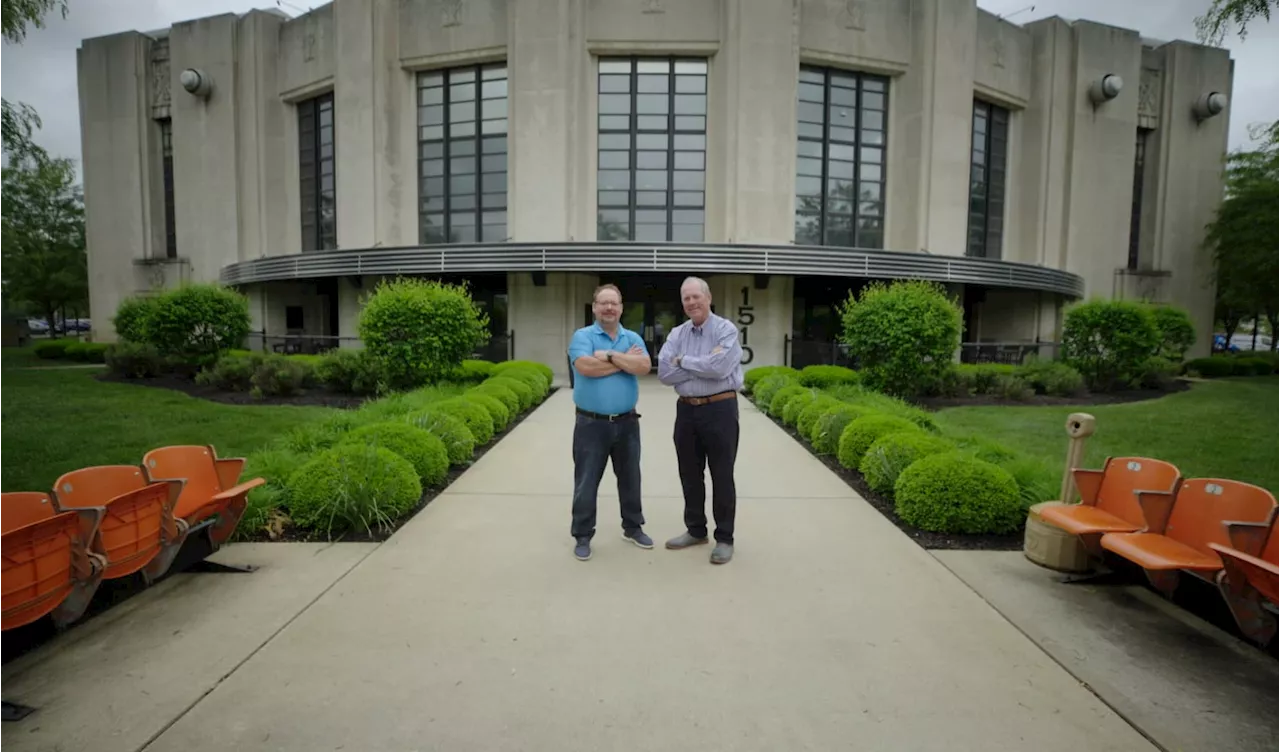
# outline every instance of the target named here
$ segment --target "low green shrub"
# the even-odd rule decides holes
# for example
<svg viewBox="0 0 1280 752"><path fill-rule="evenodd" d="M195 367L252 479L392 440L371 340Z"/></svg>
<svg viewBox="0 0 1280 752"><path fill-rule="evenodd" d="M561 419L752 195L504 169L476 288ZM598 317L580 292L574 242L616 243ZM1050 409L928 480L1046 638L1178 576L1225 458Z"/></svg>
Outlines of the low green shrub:
<svg viewBox="0 0 1280 752"><path fill-rule="evenodd" d="M554 372L550 367L542 363L536 361L522 360L511 360L494 364L491 370L491 375L496 376L503 375L508 369L517 368L531 368L541 374L549 385L554 379Z"/></svg>
<svg viewBox="0 0 1280 752"><path fill-rule="evenodd" d="M152 296L143 329L147 343L155 346L162 355L179 357L194 366L204 367L212 364L220 353L240 346L250 331L249 305L247 296L233 289L212 282L186 285Z"/></svg>
<svg viewBox="0 0 1280 752"><path fill-rule="evenodd" d="M1015 366L1003 364L959 364L952 367L963 394L987 395L996 393L1001 376L1012 376L1016 370Z"/></svg>
<svg viewBox="0 0 1280 752"><path fill-rule="evenodd" d="M799 376L800 383L805 386L819 388L825 388L843 384L853 384L858 382L858 375L856 371L846 367L831 365L810 365L801 370Z"/></svg>
<svg viewBox="0 0 1280 752"><path fill-rule="evenodd" d="M872 412L854 420L845 427L838 440L837 457L841 465L846 468L856 470L860 467L862 459L875 441L885 435L901 431L922 430L916 424L902 417Z"/></svg>
<svg viewBox="0 0 1280 752"><path fill-rule="evenodd" d="M432 404L432 409L455 416L461 419L473 436L476 444L481 445L488 443L493 438L495 431L495 422L489 410L483 405L471 400L455 397Z"/></svg>
<svg viewBox="0 0 1280 752"><path fill-rule="evenodd" d="M843 404L840 400L826 393L818 392L811 403L801 409L795 423L797 432L808 441L815 425L822 415L828 410Z"/></svg>
<svg viewBox="0 0 1280 752"><path fill-rule="evenodd" d="M33 350L37 358L55 360L64 358L68 347L78 341L71 339L58 339L50 339L38 341L33 345Z"/></svg>
<svg viewBox="0 0 1280 752"><path fill-rule="evenodd" d="M65 359L87 363L105 363L105 355L109 345L102 343L81 342L71 343L66 349L64 355Z"/></svg>
<svg viewBox="0 0 1280 752"><path fill-rule="evenodd" d="M293 473L307 462L307 456L279 445L274 445L254 452L247 457L243 477L262 477L266 483L250 491L247 497L247 508L236 530L235 538L240 540L247 539L264 532L273 538L278 537L287 518L289 481Z"/></svg>
<svg viewBox="0 0 1280 752"><path fill-rule="evenodd" d="M333 391L358 395L377 395L384 394L390 390L389 381L382 363L365 349L339 348L327 352L322 355L316 367L316 379Z"/></svg>
<svg viewBox="0 0 1280 752"><path fill-rule="evenodd" d="M846 427L855 420L872 413L869 409L863 406L853 405L846 403L827 412L821 416L815 424L810 437L813 448L820 455L838 455L841 437Z"/></svg>
<svg viewBox="0 0 1280 752"><path fill-rule="evenodd" d="M1187 351L1195 344L1196 338L1195 329L1187 310L1171 305L1156 305L1151 307L1152 319L1158 334L1158 347L1154 355L1177 364L1182 362Z"/></svg>
<svg viewBox="0 0 1280 752"><path fill-rule="evenodd" d="M1062 341L1064 360L1083 375L1088 386L1095 391L1107 391L1130 383L1140 372L1146 359L1160 348L1161 340L1152 311L1145 304L1124 300L1093 300L1070 306L1064 317Z"/></svg>
<svg viewBox="0 0 1280 752"><path fill-rule="evenodd" d="M465 360L450 373L449 380L462 383L478 383L493 375L495 364L491 362L482 360Z"/></svg>
<svg viewBox="0 0 1280 752"><path fill-rule="evenodd" d="M806 389L788 399L783 407L781 415L784 425L795 426L801 412L817 398L818 392L813 389Z"/></svg>
<svg viewBox="0 0 1280 752"><path fill-rule="evenodd" d="M436 407L429 407L404 416L403 420L414 426L430 433L442 441L448 453L450 465L464 465L472 460L477 439L467 426L463 418L449 410Z"/></svg>
<svg viewBox="0 0 1280 752"><path fill-rule="evenodd" d="M842 326L842 340L848 347L849 355L858 363L861 382L886 393L902 396L913 396L925 393L951 366L953 356L960 344L963 325L962 309L941 284L910 280L885 283L874 281L865 286L855 298L852 294L840 307Z"/></svg>
<svg viewBox="0 0 1280 752"><path fill-rule="evenodd" d="M478 393L494 397L501 401L506 408L510 417L513 418L522 412L520 399L515 391L502 384L491 379L469 389L467 393Z"/></svg>
<svg viewBox="0 0 1280 752"><path fill-rule="evenodd" d="M165 360L153 346L129 342L123 342L108 346L105 356L105 361L110 372L118 376L131 379L152 378L164 373L166 369Z"/></svg>
<svg viewBox="0 0 1280 752"><path fill-rule="evenodd" d="M524 412L534 405L536 399L534 390L525 382L511 376L502 376L492 377L483 383L504 386L516 394L520 411Z"/></svg>
<svg viewBox="0 0 1280 752"><path fill-rule="evenodd" d="M527 366L522 366L505 369L491 379L512 379L525 384L531 390L533 397L533 404L537 404L543 400L549 392L550 382L537 370Z"/></svg>
<svg viewBox="0 0 1280 752"><path fill-rule="evenodd" d="M141 344L151 343L148 327L157 309L157 298L153 296L131 296L120 303L112 320L113 326L120 341Z"/></svg>
<svg viewBox="0 0 1280 752"><path fill-rule="evenodd" d="M255 397L268 396L289 396L297 394L303 390L308 383L314 380L314 370L308 362L281 355L271 354L263 357L258 364L251 379L251 391Z"/></svg>
<svg viewBox="0 0 1280 752"><path fill-rule="evenodd" d="M1018 455L1014 452L1000 443L977 434L971 434L953 438L958 449L978 459L994 464L1001 465L1017 459Z"/></svg>
<svg viewBox="0 0 1280 752"><path fill-rule="evenodd" d="M930 432L938 432L938 427L929 413L900 399L858 385L841 385L824 391L845 402L866 407L876 412L903 418Z"/></svg>
<svg viewBox="0 0 1280 752"><path fill-rule="evenodd" d="M1260 351L1246 356L1233 356L1236 363L1235 375L1242 376L1258 376L1273 375L1277 373L1277 360L1274 353L1268 353Z"/></svg>
<svg viewBox="0 0 1280 752"><path fill-rule="evenodd" d="M228 352L220 357L214 365L199 372L196 378L198 384L215 387L222 390L247 392L252 388L254 375L263 358L259 353L250 353Z"/></svg>
<svg viewBox="0 0 1280 752"><path fill-rule="evenodd" d="M335 446L353 429L363 424L361 418L354 412L343 411L321 421L297 427L287 432L280 440L282 446L292 451L309 455Z"/></svg>
<svg viewBox="0 0 1280 752"><path fill-rule="evenodd" d="M380 283L366 299L360 311L358 330L366 349L382 364L389 382L396 389L413 388L443 380L478 348L489 340L489 319L472 298L468 286L418 278L398 278Z"/></svg>
<svg viewBox="0 0 1280 752"><path fill-rule="evenodd" d="M743 377L744 384L743 391L748 394L753 394L755 389L759 382L768 377L776 375L790 375L798 378L800 372L793 368L787 366L773 365L771 366L759 366L745 370Z"/></svg>
<svg viewBox="0 0 1280 752"><path fill-rule="evenodd" d="M902 471L895 485L895 511L902 520L919 529L942 533L993 534L1007 533L1017 529L1026 516L1016 481L1007 471L962 452L954 452L923 457Z"/></svg>
<svg viewBox="0 0 1280 752"><path fill-rule="evenodd" d="M1038 394L1060 397L1072 397L1082 395L1086 390L1084 377L1075 369L1064 362L1038 358L1033 356L1023 363L1017 370L1017 374Z"/></svg>
<svg viewBox="0 0 1280 752"><path fill-rule="evenodd" d="M784 387L792 385L798 385L798 376L786 373L780 373L765 378L757 383L752 393L756 404L761 410L767 413L771 405L773 396Z"/></svg>
<svg viewBox="0 0 1280 752"><path fill-rule="evenodd" d="M360 442L353 442L321 452L292 474L287 482L290 516L296 525L329 536L351 530L361 530L371 534L388 531L399 518L414 508L422 496L423 488L412 463L389 449Z"/></svg>
<svg viewBox="0 0 1280 752"><path fill-rule="evenodd" d="M495 433L504 430L510 421L511 414L501 400L491 395L469 390L458 398L481 406L490 414Z"/></svg>
<svg viewBox="0 0 1280 752"><path fill-rule="evenodd" d="M1058 499L1061 491L1062 469L1040 459L1031 457L1015 457L996 464L1010 474L1017 484L1021 506L1024 510L1037 503Z"/></svg>
<svg viewBox="0 0 1280 752"><path fill-rule="evenodd" d="M955 444L942 437L916 430L910 430L884 434L869 447L857 468L871 489L886 496L892 497L897 479L905 469L918 460L928 456L955 451Z"/></svg>
<svg viewBox="0 0 1280 752"><path fill-rule="evenodd" d="M359 427L349 433L338 446L353 443L361 443L385 448L410 461L423 487L435 486L445 479L450 462L447 449L441 440L427 431L405 422L392 422L388 421Z"/></svg>
<svg viewBox="0 0 1280 752"><path fill-rule="evenodd" d="M777 417L781 417L783 409L790 398L809 391L806 387L793 383L785 386L775 391L769 401L766 412L770 415Z"/></svg>
<svg viewBox="0 0 1280 752"><path fill-rule="evenodd" d="M1222 378L1235 375L1236 359L1224 356L1212 356L1204 358L1200 358L1189 361L1185 364L1185 369L1188 374L1204 378Z"/></svg>
<svg viewBox="0 0 1280 752"><path fill-rule="evenodd" d="M1143 389L1169 390L1175 382L1178 369L1178 364L1164 357L1154 355L1145 359L1139 369L1130 382L1133 387Z"/></svg>
<svg viewBox="0 0 1280 752"><path fill-rule="evenodd" d="M998 377L994 393L1003 399L1017 401L1026 401L1034 397L1035 391L1026 381L1016 374L1006 374Z"/></svg>

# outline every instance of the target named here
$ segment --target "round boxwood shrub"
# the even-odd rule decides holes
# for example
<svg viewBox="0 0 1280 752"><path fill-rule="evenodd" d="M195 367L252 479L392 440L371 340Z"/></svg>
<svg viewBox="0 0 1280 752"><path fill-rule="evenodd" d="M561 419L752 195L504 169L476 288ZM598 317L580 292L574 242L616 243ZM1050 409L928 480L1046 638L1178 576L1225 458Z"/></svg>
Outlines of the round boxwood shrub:
<svg viewBox="0 0 1280 752"><path fill-rule="evenodd" d="M755 388L763 379L776 375L787 375L798 377L799 371L787 366L774 365L770 366L759 366L745 370L743 377L743 391L748 394L754 394Z"/></svg>
<svg viewBox="0 0 1280 752"><path fill-rule="evenodd" d="M215 358L219 353L241 346L250 329L250 319L248 297L236 291L218 284L190 284L156 295L152 300L150 313L145 317L144 336L164 356L174 356L182 358Z"/></svg>
<svg viewBox="0 0 1280 752"><path fill-rule="evenodd" d="M828 411L820 417L814 426L810 439L815 451L822 455L832 455L838 453L840 439L846 427L855 420L872 413L868 408L845 403Z"/></svg>
<svg viewBox="0 0 1280 752"><path fill-rule="evenodd" d="M287 483L288 507L290 516L296 525L330 536L350 530L361 530L371 533L388 530L396 520L412 509L422 497L422 484L410 461L388 449L359 442L354 442L321 452L292 474Z"/></svg>
<svg viewBox="0 0 1280 752"><path fill-rule="evenodd" d="M492 396L500 400L506 408L511 418L513 418L522 412L520 405L520 400L515 391L502 384L489 380L468 390L467 394L476 393Z"/></svg>
<svg viewBox="0 0 1280 752"><path fill-rule="evenodd" d="M491 375L495 376L502 375L508 370L513 368L530 369L537 371L544 377L545 381L549 384L554 380L554 372L550 367L540 362L525 360L512 360L498 363L494 365L491 371Z"/></svg>
<svg viewBox="0 0 1280 752"><path fill-rule="evenodd" d="M798 383L798 376L791 374L778 374L766 378L757 383L752 393L757 406L763 411L767 413L773 397L780 389Z"/></svg>
<svg viewBox="0 0 1280 752"><path fill-rule="evenodd" d="M1126 385L1139 376L1145 362L1160 346L1160 336L1151 309L1142 303L1122 300L1094 300L1072 306L1065 314L1062 339L1064 360L1081 373L1092 390L1103 391Z"/></svg>
<svg viewBox="0 0 1280 752"><path fill-rule="evenodd" d="M920 529L934 532L972 534L996 534L1014 531L1025 516L1016 481L1007 471L962 452L935 454L916 461L902 472L895 485L895 511L902 520Z"/></svg>
<svg viewBox="0 0 1280 752"><path fill-rule="evenodd" d="M776 417L780 417L787 402L790 398L810 390L796 383L791 383L775 391L768 404L768 414Z"/></svg>
<svg viewBox="0 0 1280 752"><path fill-rule="evenodd" d="M491 395L469 390L458 398L459 399L479 405L487 411L491 418L495 433L505 429L510 420L511 414L501 400Z"/></svg>
<svg viewBox="0 0 1280 752"><path fill-rule="evenodd" d="M381 283L369 297L361 310L358 327L360 336L369 352L383 363L389 381L395 388L410 388L443 380L477 348L489 340L489 320L472 299L466 286L413 278L402 278Z"/></svg>
<svg viewBox="0 0 1280 752"><path fill-rule="evenodd" d="M939 382L951 365L953 356L960 344L963 316L960 308L937 283L922 281L896 281L888 285L874 281L863 289L856 299L851 295L841 307L843 340L849 349L849 354L859 365L862 383L889 394L912 396L924 393L929 386Z"/></svg>
<svg viewBox="0 0 1280 752"><path fill-rule="evenodd" d="M795 426L802 410L813 402L818 396L817 390L812 389L805 389L805 390L793 396L786 401L781 414L784 424L791 426Z"/></svg>
<svg viewBox="0 0 1280 752"><path fill-rule="evenodd" d="M527 367L512 367L490 378L504 378L516 380L526 385L531 390L533 397L533 404L540 402L548 393L550 384L539 371Z"/></svg>
<svg viewBox="0 0 1280 752"><path fill-rule="evenodd" d="M841 400L824 393L818 393L810 404L801 409L796 420L797 433L809 441L814 426L822 415L828 410L842 404Z"/></svg>
<svg viewBox="0 0 1280 752"><path fill-rule="evenodd" d="M447 409L429 407L406 415L403 420L416 427L425 430L438 438L444 443L451 465L461 465L469 463L473 457L476 441L475 437L466 424L463 418Z"/></svg>
<svg viewBox="0 0 1280 752"><path fill-rule="evenodd" d="M495 423L492 416L487 408L477 402L459 397L455 397L430 404L429 409L443 411L461 419L473 436L477 445L482 445L487 443L492 439L495 432Z"/></svg>
<svg viewBox="0 0 1280 752"><path fill-rule="evenodd" d="M947 439L920 431L902 431L883 435L873 443L863 457L858 469L871 489L887 496L892 496L897 479L905 469L923 457L955 451L955 445Z"/></svg>
<svg viewBox="0 0 1280 752"><path fill-rule="evenodd" d="M839 438L837 456L841 465L846 468L856 470L860 467L863 457L876 440L890 433L901 431L922 431L916 424L904 418L891 415L872 413L856 419L847 425Z"/></svg>
<svg viewBox="0 0 1280 752"><path fill-rule="evenodd" d="M842 366L828 365L810 365L801 370L799 378L802 385L818 388L825 388L843 384L853 384L858 382L858 375L856 371Z"/></svg>
<svg viewBox="0 0 1280 752"><path fill-rule="evenodd" d="M491 378L484 383L501 385L506 387L516 394L519 402L519 408L521 412L528 410L535 402L535 396L533 388L524 382L509 376L500 376Z"/></svg>
<svg viewBox="0 0 1280 752"><path fill-rule="evenodd" d="M450 462L448 452L442 440L427 431L404 422L387 421L363 426L350 432L339 444L359 443L386 448L410 462L424 487L437 485L445 479Z"/></svg>
<svg viewBox="0 0 1280 752"><path fill-rule="evenodd" d="M152 296L132 296L125 299L120 303L112 320L113 326L120 341L138 344L146 344L151 342L148 332L148 327L156 309L156 298Z"/></svg>
<svg viewBox="0 0 1280 752"><path fill-rule="evenodd" d="M1152 319L1157 332L1159 344L1155 354L1176 364L1182 362L1187 351L1195 344L1196 338L1195 328L1187 311L1173 305L1158 305L1151 308Z"/></svg>
<svg viewBox="0 0 1280 752"><path fill-rule="evenodd" d="M469 359L462 362L459 366L451 372L448 378L451 381L465 383L478 383L493 375L494 363L482 360L473 360Z"/></svg>

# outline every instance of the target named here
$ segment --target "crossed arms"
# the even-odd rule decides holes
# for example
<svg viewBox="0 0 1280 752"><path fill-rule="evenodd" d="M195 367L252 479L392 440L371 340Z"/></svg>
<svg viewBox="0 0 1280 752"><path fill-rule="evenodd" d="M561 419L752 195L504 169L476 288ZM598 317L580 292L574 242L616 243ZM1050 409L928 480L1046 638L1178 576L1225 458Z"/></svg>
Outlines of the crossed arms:
<svg viewBox="0 0 1280 752"><path fill-rule="evenodd" d="M660 381L664 384L672 386L697 378L716 380L727 378L741 360L742 354L737 328L727 328L717 338L716 343L709 354L700 356L692 355L686 356L678 352L682 347L684 337L689 336L686 330L679 339L670 337L663 345L659 354L658 373Z"/></svg>
<svg viewBox="0 0 1280 752"><path fill-rule="evenodd" d="M580 376L591 378L599 378L622 372L638 375L647 374L652 366L648 352L640 345L634 344L625 352L606 350L590 351L590 341L575 335L569 350L573 365Z"/></svg>

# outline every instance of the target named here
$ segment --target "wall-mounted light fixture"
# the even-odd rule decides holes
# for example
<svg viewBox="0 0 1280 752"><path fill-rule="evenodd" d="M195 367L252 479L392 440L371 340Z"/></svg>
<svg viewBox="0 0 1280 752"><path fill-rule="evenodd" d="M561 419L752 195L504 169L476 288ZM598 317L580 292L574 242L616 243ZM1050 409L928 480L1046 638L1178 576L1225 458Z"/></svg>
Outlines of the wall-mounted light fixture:
<svg viewBox="0 0 1280 752"><path fill-rule="evenodd" d="M1089 88L1088 94L1092 103L1097 106L1118 96L1123 87L1123 81L1120 76L1113 74L1106 74L1092 83Z"/></svg>
<svg viewBox="0 0 1280 752"><path fill-rule="evenodd" d="M182 71L179 77L182 87L189 93L202 99L207 99L213 90L213 80L209 75L199 69L189 68Z"/></svg>
<svg viewBox="0 0 1280 752"><path fill-rule="evenodd" d="M1198 121L1202 121L1217 115L1225 110L1229 101L1226 95L1216 91L1211 91L1200 95L1196 100L1193 106L1193 113Z"/></svg>

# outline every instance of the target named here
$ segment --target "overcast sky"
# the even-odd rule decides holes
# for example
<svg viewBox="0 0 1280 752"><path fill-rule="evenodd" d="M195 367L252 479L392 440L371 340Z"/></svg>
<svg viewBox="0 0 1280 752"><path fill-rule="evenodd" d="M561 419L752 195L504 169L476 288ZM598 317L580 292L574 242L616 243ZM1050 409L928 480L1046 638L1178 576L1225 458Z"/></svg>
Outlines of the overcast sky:
<svg viewBox="0 0 1280 752"><path fill-rule="evenodd" d="M320 2L289 0L277 5L275 0L69 0L70 12L65 20L53 13L43 29L29 29L27 38L19 45L4 43L0 65L0 91L7 100L28 103L37 109L45 125L35 140L54 154L80 160L80 142L75 53L82 39L131 30L147 31L164 28L179 21L222 13L277 7L293 17ZM1055 0L1034 3L1034 10L1022 10L1033 4L1022 0L979 0L979 6L993 13L1010 15L1017 24L1055 15L1070 19L1082 18L1136 30L1144 36L1164 40L1195 39L1194 18L1205 10L1211 0ZM1231 148L1249 144L1248 125L1276 120L1280 109L1280 77L1277 65L1280 53L1277 41L1280 18L1252 23L1244 43L1233 33L1224 40L1235 61L1234 91L1231 95Z"/></svg>

